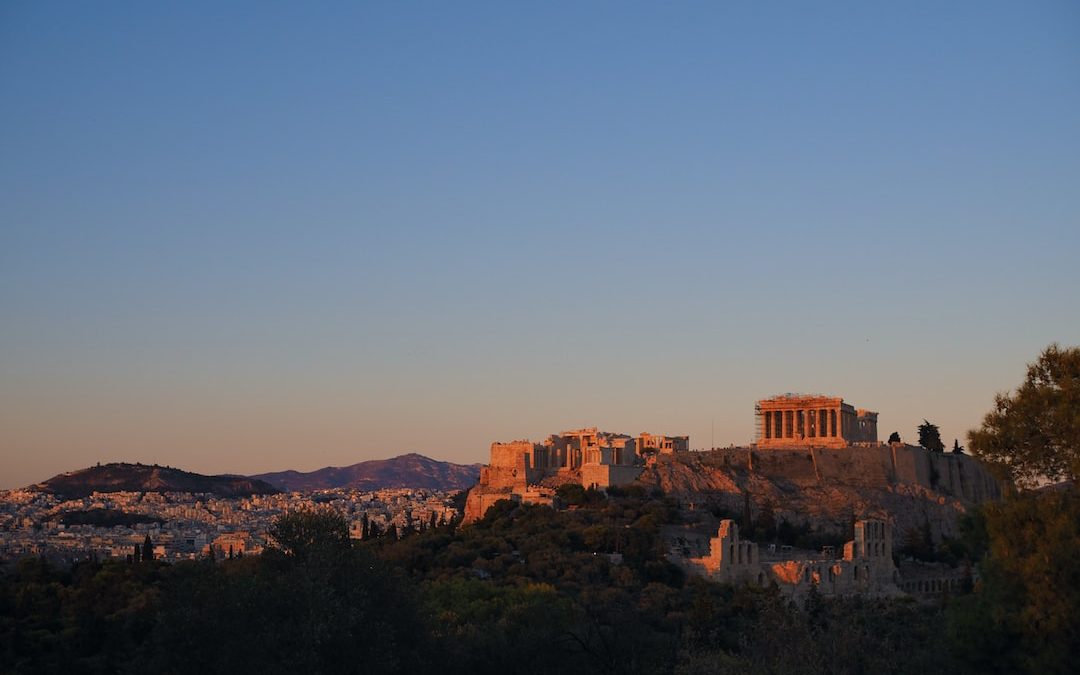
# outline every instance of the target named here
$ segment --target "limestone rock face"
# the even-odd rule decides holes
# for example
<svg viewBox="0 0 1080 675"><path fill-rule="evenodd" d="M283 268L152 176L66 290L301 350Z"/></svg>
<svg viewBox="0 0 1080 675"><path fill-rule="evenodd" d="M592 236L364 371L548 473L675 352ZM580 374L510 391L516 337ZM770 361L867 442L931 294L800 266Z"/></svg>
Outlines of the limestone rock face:
<svg viewBox="0 0 1080 675"><path fill-rule="evenodd" d="M685 503L715 503L734 514L743 512L748 496L753 517L768 503L778 520L782 518L794 524L808 522L826 530L846 531L853 519L878 518L891 522L893 536L899 544L907 532L929 526L933 539L957 535L957 520L972 505L1001 498L999 485L979 462L970 456L933 453L909 445L831 449L789 449L785 450L736 448L662 456L648 465L636 482L677 497Z"/></svg>

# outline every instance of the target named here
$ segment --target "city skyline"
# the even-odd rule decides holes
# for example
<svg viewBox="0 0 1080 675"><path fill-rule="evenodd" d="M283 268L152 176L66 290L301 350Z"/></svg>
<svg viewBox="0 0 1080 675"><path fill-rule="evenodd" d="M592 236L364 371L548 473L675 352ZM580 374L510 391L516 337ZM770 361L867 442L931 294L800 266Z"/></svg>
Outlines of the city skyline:
<svg viewBox="0 0 1080 675"><path fill-rule="evenodd" d="M1080 7L1066 2L867 6L855 3L734 7L692 3L676 8L605 3L527 8L477 4L392 6L139 5L9 4L0 10L0 330L0 489L20 487L101 461L157 462L207 474L316 469L415 452L459 463L485 462L490 444L578 427L690 436L690 447L740 445L754 438L754 401L787 392L832 394L878 412L881 439L894 430L911 443L923 418L939 425L947 447L980 423L997 393L1017 387L1043 347L1080 343L1080 265L1080 79Z"/></svg>

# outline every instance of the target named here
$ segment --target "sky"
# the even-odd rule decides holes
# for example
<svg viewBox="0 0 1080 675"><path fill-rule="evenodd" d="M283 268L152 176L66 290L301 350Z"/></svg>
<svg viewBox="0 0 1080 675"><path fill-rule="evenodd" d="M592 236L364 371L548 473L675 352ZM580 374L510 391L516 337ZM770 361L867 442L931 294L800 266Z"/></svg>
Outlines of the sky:
<svg viewBox="0 0 1080 675"><path fill-rule="evenodd" d="M694 448L751 442L754 400L784 392L821 392L879 412L879 431L913 441L924 418L939 425L947 446L980 423L997 392L1014 388L1047 344L1080 344L1080 6L1074 2L701 2L103 3L10 1L0 4L0 489L22 486L101 461L160 463L204 473L309 470L414 452L456 462L484 462L490 444L594 425L610 431L689 434Z"/></svg>

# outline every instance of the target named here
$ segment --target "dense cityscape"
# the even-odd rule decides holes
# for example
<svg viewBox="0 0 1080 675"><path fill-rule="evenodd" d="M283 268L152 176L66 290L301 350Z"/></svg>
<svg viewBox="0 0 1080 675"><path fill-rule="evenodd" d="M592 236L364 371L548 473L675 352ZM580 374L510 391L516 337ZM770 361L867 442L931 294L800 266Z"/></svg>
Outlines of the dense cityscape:
<svg viewBox="0 0 1080 675"><path fill-rule="evenodd" d="M341 489L223 499L212 494L137 492L96 493L82 499L68 499L32 490L0 491L0 558L15 558L27 555L41 556L62 563L113 558L125 560L150 537L155 559L170 562L213 556L220 558L261 553L266 544L266 535L275 518L291 512L330 510L347 518L350 536L359 539L376 533L418 531L450 522L459 512L452 503L458 491L445 492L400 488L365 492ZM79 523L79 516L100 523Z"/></svg>

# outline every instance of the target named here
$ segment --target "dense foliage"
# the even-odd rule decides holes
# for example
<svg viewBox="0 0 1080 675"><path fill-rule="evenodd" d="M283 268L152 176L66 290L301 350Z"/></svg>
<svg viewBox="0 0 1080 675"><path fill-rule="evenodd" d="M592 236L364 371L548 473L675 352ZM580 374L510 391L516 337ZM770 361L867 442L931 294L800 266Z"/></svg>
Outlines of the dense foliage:
<svg viewBox="0 0 1080 675"><path fill-rule="evenodd" d="M989 550L977 591L940 605L922 605L909 600L825 600L813 594L802 606L791 606L775 589L737 588L686 576L665 560L660 527L680 519L674 502L636 489L613 490L611 495L567 489L576 506L566 511L501 502L472 527L447 526L355 543L348 540L345 520L330 514L291 514L275 526L276 547L260 556L169 565L153 561L88 563L61 570L34 558L17 562L0 574L0 672L133 672L597 673L808 673L1065 672L1076 656L1080 498L1072 491L1023 496L979 512L965 522L965 536L934 555L970 558Z"/></svg>
<svg viewBox="0 0 1080 675"><path fill-rule="evenodd" d="M1080 475L1080 348L1061 348L1055 344L1048 347L1028 369L1026 379L1014 393L996 395L992 412L986 415L980 429L969 431L970 447L974 455L996 467L1002 476L1023 487L1031 487L1047 480L1054 481L1062 479L1076 480Z"/></svg>
<svg viewBox="0 0 1080 675"><path fill-rule="evenodd" d="M951 640L958 654L975 672L996 673L1028 672L1033 673L1071 673L1080 659L1080 493L1074 488L1026 493L986 507L983 527L988 553L981 566L982 575L978 593L958 598L948 609L948 624Z"/></svg>

